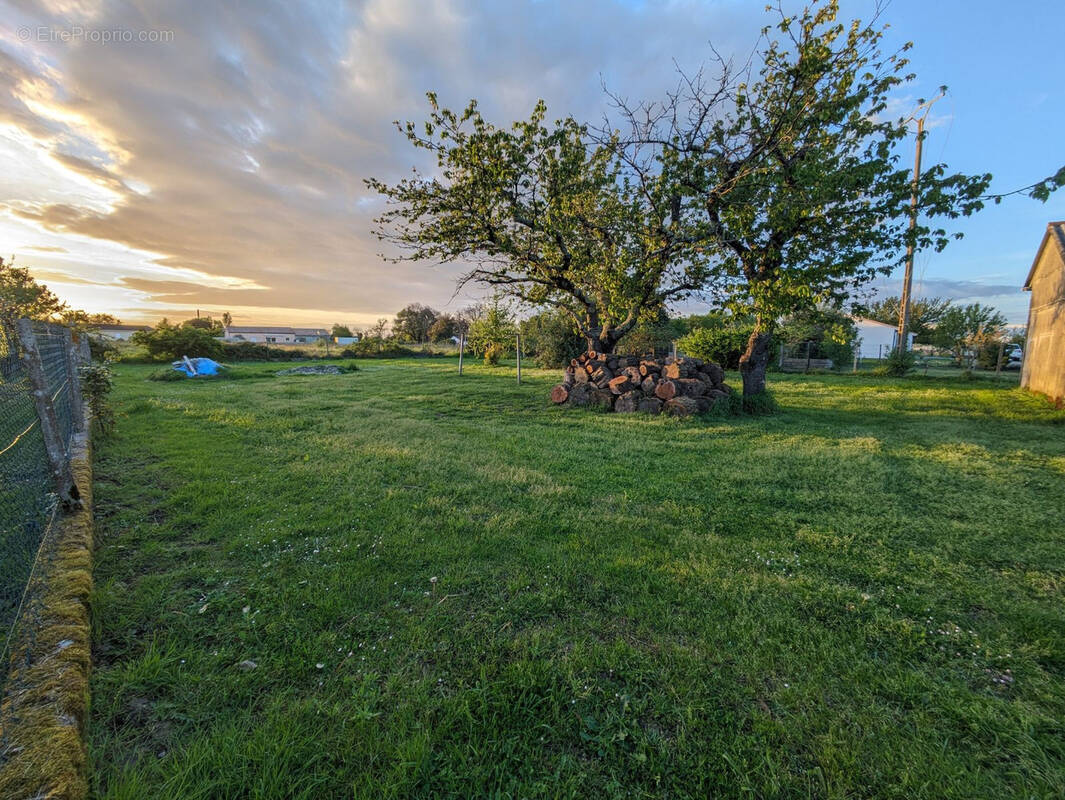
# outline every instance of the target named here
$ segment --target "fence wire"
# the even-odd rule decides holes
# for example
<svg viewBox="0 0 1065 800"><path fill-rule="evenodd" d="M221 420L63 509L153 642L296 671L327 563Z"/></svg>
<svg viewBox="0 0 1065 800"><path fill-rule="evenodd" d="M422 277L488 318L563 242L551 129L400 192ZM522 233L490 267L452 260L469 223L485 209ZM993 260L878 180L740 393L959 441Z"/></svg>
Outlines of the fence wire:
<svg viewBox="0 0 1065 800"><path fill-rule="evenodd" d="M37 412L14 326L0 322L0 649L0 687L5 683L10 661L10 646L25 591L57 505L57 498ZM68 373L65 332L62 326L37 323L34 327L45 375L65 449L69 453L74 426L70 385L78 377Z"/></svg>

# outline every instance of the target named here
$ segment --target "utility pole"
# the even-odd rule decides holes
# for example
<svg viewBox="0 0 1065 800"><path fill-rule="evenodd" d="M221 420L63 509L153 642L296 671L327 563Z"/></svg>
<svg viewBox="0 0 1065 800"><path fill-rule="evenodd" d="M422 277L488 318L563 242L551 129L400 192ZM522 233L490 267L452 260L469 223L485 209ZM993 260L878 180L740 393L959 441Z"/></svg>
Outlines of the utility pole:
<svg viewBox="0 0 1065 800"><path fill-rule="evenodd" d="M925 122L933 104L946 95L944 90L937 97L926 103L921 104L918 109L924 108L924 113L919 117L910 117L917 120L917 134L914 171L911 187L910 217L909 228L911 240L907 245L905 272L900 304L899 321L897 330L898 340L897 347L900 353L905 351L909 348L908 336L910 319L913 267L915 248L912 238L917 223L918 213L918 196Z"/></svg>

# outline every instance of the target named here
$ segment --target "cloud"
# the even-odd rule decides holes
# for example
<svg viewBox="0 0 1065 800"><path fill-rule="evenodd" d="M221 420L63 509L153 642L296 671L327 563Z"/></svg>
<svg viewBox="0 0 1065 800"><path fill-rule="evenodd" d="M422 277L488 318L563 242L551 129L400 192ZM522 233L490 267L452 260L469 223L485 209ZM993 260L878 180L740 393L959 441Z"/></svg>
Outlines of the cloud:
<svg viewBox="0 0 1065 800"><path fill-rule="evenodd" d="M51 170L38 188L0 194L0 212L50 235L76 255L87 240L109 241L129 250L129 273L119 282L110 266L97 280L125 303L131 290L142 293L145 309L160 303L239 305L271 314L314 310L372 316L391 313L412 300L447 306L460 268L384 263L370 228L378 203L362 185L368 175L392 180L408 172L416 158L391 122L425 114L424 92L434 88L453 107L475 96L488 116L502 123L527 114L540 96L548 101L550 115L597 119L606 108L601 81L637 97L655 95L675 82L674 61L690 69L703 61L709 39L723 52L749 48L762 22L761 9L678 0L638 3L604 0L570 3L475 0L366 0L362 2L261 2L250 8L204 0L182 3L148 0L139 2L8 4L0 34L0 122L19 131L19 146ZM14 36L17 26L54 31L84 29L169 32L169 42L67 42ZM80 276L91 281L100 271L87 261ZM159 274L144 275L146 260Z"/></svg>

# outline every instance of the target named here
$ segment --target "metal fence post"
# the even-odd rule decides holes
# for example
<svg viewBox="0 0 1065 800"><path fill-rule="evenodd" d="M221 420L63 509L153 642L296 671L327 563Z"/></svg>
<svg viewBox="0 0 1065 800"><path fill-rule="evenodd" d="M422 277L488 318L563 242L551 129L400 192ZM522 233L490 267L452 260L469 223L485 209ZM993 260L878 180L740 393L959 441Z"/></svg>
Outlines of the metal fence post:
<svg viewBox="0 0 1065 800"><path fill-rule="evenodd" d="M81 432L85 431L86 423L78 367L78 357L70 328L63 328L63 346L67 376L69 380L72 422L74 431Z"/></svg>
<svg viewBox="0 0 1065 800"><path fill-rule="evenodd" d="M69 508L81 508L80 493L73 478L66 448L61 436L57 419L42 366L40 354L31 321L27 319L19 319L17 325L22 352L21 357L26 368L46 450L57 494L63 506Z"/></svg>
<svg viewBox="0 0 1065 800"><path fill-rule="evenodd" d="M458 373L460 377L463 373L463 358L465 346L465 334L460 332L459 339L459 352Z"/></svg>

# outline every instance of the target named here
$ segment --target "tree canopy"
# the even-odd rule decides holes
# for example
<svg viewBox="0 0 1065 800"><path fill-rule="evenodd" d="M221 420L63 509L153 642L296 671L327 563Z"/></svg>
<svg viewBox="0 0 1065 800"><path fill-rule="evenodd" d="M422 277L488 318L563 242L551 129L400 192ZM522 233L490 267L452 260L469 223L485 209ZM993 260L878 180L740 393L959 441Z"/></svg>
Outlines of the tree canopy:
<svg viewBox="0 0 1065 800"><path fill-rule="evenodd" d="M915 342L923 344L932 344L934 330L946 311L952 307L952 300L938 297L931 298L914 298L910 304L910 331L915 334ZM875 302L868 306L866 313L869 318L892 325L898 325L901 307L901 297L891 296Z"/></svg>
<svg viewBox="0 0 1065 800"><path fill-rule="evenodd" d="M393 335L399 339L419 343L429 341L429 332L439 313L430 307L417 303L412 303L399 311L392 326Z"/></svg>
<svg viewBox="0 0 1065 800"><path fill-rule="evenodd" d="M789 16L778 6L778 24L765 30L758 74L734 73L730 63L719 61L720 75L711 83L701 74L687 78L664 102L633 107L617 103L629 130L622 144L632 152L655 150L669 184L680 188L702 218L695 237L718 255L716 275L726 308L756 317L756 325L741 363L745 394L763 391L770 332L782 316L818 305L843 305L856 287L901 264L907 247L942 249L951 237L929 219L954 218L979 210L990 176L949 175L939 163L921 172L917 208L921 217L910 231L911 170L899 164L896 149L909 135L908 119L889 117L889 93L914 78L901 51L885 55L879 50L883 31L855 20L847 26L837 21L837 2L814 2L797 16Z"/></svg>
<svg viewBox="0 0 1065 800"><path fill-rule="evenodd" d="M441 107L433 93L429 93L430 113L425 123L396 124L414 146L436 156L436 175L418 174L391 185L373 178L366 183L391 201L390 208L376 220L378 237L398 248L399 259L472 263L459 283L480 282L532 306L551 306L569 313L590 347L607 352L648 313L703 288L709 275L707 259L689 243L681 224L679 199L655 175L632 169L616 156L614 147L592 143L586 127L569 117L547 125L545 104L539 101L529 119L501 129L484 120L474 100L460 114Z"/></svg>

